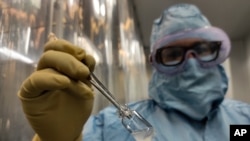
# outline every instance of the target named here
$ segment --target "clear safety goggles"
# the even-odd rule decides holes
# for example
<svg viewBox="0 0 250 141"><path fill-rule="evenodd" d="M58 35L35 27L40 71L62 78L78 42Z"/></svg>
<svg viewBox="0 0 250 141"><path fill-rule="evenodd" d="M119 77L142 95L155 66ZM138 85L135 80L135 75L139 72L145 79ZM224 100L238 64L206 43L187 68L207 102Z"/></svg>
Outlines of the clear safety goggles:
<svg viewBox="0 0 250 141"><path fill-rule="evenodd" d="M187 54L191 54L197 59L202 62L209 62L214 60L218 57L221 45L221 41L198 41L200 42L196 42L189 46L180 46L176 45L174 46L169 46L163 47L157 50L156 53L156 59L157 63L159 63L165 66L176 66L182 64L187 57L186 56Z"/></svg>
<svg viewBox="0 0 250 141"><path fill-rule="evenodd" d="M231 49L231 46L229 38L226 33L222 30L218 28L214 27L204 27L202 28L196 29L179 32L174 34L164 35L159 36L157 41L151 45L150 61L156 70L160 72L170 76L183 70L187 59L189 54L192 54L197 61L198 61L200 66L204 68L207 68L215 66L225 61L229 54ZM170 44L179 40L184 40L187 39L199 39L200 41L193 44L189 46L170 46Z"/></svg>

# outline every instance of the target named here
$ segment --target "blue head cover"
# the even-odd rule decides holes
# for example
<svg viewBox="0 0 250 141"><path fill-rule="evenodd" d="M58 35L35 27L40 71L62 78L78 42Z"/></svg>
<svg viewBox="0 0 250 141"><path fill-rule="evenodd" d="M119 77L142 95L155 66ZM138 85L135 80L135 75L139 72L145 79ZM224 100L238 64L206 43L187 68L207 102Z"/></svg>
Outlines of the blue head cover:
<svg viewBox="0 0 250 141"><path fill-rule="evenodd" d="M206 17L204 17L196 6L188 4L177 4L164 11L161 17L154 22L151 38L151 51L152 63L155 68L152 78L149 84L149 94L162 108L176 110L194 119L201 120L207 116L218 107L223 100L227 90L228 82L224 69L220 64L227 58L230 51L230 42L228 36L220 28L212 27ZM207 64L203 64L194 58L187 58L183 64L173 67L163 66L155 61L156 50L167 45L168 44L175 41L190 38L196 38L211 41L221 41L222 43L218 58L214 61Z"/></svg>
<svg viewBox="0 0 250 141"><path fill-rule="evenodd" d="M196 6L188 4L177 4L167 9L162 13L161 17L155 20L153 25L151 37L150 39L151 43L151 48L155 44L157 40L162 39L164 36L173 34L194 29L202 28L207 26L211 26L209 22L206 17L205 17L201 14L199 9Z"/></svg>
<svg viewBox="0 0 250 141"><path fill-rule="evenodd" d="M202 15L202 14L196 6L188 4L177 4L164 11L160 18L156 19L153 26L151 37L151 58L153 66L160 72L166 75L172 75L173 73L177 73L182 70L183 66L185 62L183 64L176 67L167 67L161 64L156 61L156 53L159 48L165 47L172 42L180 40L193 38L198 39L209 41L221 41L221 47L219 52L219 56L215 60L208 62L198 62L203 67L209 67L217 65L225 61L229 54L231 48L230 41L226 33L222 30L216 27L211 26L211 25L205 16Z"/></svg>

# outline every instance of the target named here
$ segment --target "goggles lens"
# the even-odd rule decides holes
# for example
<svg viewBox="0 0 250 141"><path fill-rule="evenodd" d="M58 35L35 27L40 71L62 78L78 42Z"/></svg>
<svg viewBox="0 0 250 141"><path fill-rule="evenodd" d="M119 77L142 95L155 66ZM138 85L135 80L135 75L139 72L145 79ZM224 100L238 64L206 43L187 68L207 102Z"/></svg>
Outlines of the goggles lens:
<svg viewBox="0 0 250 141"><path fill-rule="evenodd" d="M197 42L193 44L190 46L169 46L158 49L156 54L157 58L157 62L162 64L166 66L175 66L181 64L185 59L187 53L190 49L195 56L199 61L205 62L209 62L215 60L218 56L220 50L221 44L221 42L219 41L209 41L211 42L204 41L200 41L202 42Z"/></svg>

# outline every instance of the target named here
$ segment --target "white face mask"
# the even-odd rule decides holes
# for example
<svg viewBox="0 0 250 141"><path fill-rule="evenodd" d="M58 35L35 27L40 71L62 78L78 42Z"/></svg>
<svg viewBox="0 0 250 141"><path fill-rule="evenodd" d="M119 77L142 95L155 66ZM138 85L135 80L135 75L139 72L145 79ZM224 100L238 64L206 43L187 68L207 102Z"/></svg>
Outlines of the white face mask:
<svg viewBox="0 0 250 141"><path fill-rule="evenodd" d="M195 59L189 59L185 65L183 71L173 76L167 77L165 75L155 71L149 84L149 93L150 97L154 99L163 109L172 109L182 113L189 117L193 119L200 120L204 119L211 112L218 107L219 104L223 101L225 93L226 93L228 84L228 80L225 73L223 67L219 65L214 67L205 69L200 67L198 63Z"/></svg>

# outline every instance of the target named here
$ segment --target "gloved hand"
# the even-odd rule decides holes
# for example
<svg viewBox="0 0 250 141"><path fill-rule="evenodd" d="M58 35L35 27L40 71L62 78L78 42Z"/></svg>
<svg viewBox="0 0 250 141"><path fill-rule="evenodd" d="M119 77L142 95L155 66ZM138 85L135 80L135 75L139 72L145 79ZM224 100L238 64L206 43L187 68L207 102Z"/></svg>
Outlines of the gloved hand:
<svg viewBox="0 0 250 141"><path fill-rule="evenodd" d="M24 113L35 132L37 133L33 140L40 141L75 141L81 140L81 132L84 125L91 113L93 104L93 90L91 87L89 80L90 76L90 72L94 70L95 62L94 58L86 53L84 50L64 40L54 40L46 43L44 52L38 64L37 70L24 81L19 91L18 95L21 100Z"/></svg>

